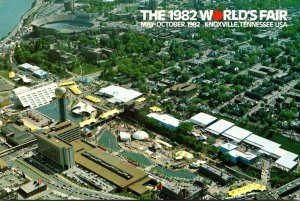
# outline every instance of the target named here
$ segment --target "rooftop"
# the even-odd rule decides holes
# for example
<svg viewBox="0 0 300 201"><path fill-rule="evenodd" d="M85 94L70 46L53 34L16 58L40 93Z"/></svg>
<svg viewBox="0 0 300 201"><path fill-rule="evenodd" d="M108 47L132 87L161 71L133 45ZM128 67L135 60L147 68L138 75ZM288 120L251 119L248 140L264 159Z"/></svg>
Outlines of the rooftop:
<svg viewBox="0 0 300 201"><path fill-rule="evenodd" d="M282 166L290 170L291 169L295 167L298 163L298 162L294 161L299 157L298 155L288 151L286 151L284 155L275 161L275 164Z"/></svg>
<svg viewBox="0 0 300 201"><path fill-rule="evenodd" d="M215 123L211 125L207 128L205 130L216 135L218 135L222 133L228 129L234 126L234 124L228 121L221 119Z"/></svg>
<svg viewBox="0 0 300 201"><path fill-rule="evenodd" d="M162 123L169 125L173 127L178 127L180 123L180 120L177 119L167 114L165 114L151 113L146 116L153 118Z"/></svg>
<svg viewBox="0 0 300 201"><path fill-rule="evenodd" d="M46 184L42 182L39 184L38 181L34 180L36 181L32 181L20 187L21 190L28 194L29 193L33 191L46 185Z"/></svg>
<svg viewBox="0 0 300 201"><path fill-rule="evenodd" d="M77 140L71 143L74 146L75 158L76 163L84 167L106 179L123 189L124 188L129 187L133 191L139 194L141 194L149 190L144 186L142 184L148 181L148 175L143 171L116 157L111 154L99 149L97 149L90 145L80 140ZM87 157L84 153L86 153L92 156L92 158ZM131 175L127 178L126 175ZM99 162L95 161L99 159Z"/></svg>
<svg viewBox="0 0 300 201"><path fill-rule="evenodd" d="M205 164L201 164L200 167L205 169L214 174L219 176L220 177L224 180L225 180L225 181L230 179L231 177L230 175L226 173L215 167Z"/></svg>
<svg viewBox="0 0 300 201"><path fill-rule="evenodd" d="M190 118L190 120L191 122L204 127L208 125L217 120L217 118L205 113L202 113L202 112Z"/></svg>
<svg viewBox="0 0 300 201"><path fill-rule="evenodd" d="M249 136L244 140L244 142L252 145L261 149L263 149L261 150L267 154L270 154L275 152L277 148L279 148L281 145L265 138L259 136L254 134L253 134Z"/></svg>
<svg viewBox="0 0 300 201"><path fill-rule="evenodd" d="M220 146L225 149L230 151L235 149L238 147L235 145L230 143L226 143Z"/></svg>
<svg viewBox="0 0 300 201"><path fill-rule="evenodd" d="M18 99L23 107L29 107L33 109L49 104L55 96L55 89L58 87L56 83L45 83L45 84L38 86L30 88L22 86L17 88L13 90L15 95Z"/></svg>
<svg viewBox="0 0 300 201"><path fill-rule="evenodd" d="M240 142L246 138L250 135L252 134L252 132L244 129L237 126L234 126L224 132L222 135L233 140L237 142Z"/></svg>
<svg viewBox="0 0 300 201"><path fill-rule="evenodd" d="M101 94L107 95L111 97L108 101L113 103L118 102L128 102L141 96L142 94L141 92L135 91L131 89L127 89L119 86L111 85L109 86L101 89L95 94L103 95Z"/></svg>

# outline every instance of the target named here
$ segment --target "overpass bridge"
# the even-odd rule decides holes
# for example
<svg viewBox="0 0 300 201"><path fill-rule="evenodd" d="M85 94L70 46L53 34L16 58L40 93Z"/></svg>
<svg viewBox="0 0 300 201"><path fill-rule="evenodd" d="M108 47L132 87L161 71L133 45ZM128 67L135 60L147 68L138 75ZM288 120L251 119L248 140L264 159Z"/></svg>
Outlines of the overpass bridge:
<svg viewBox="0 0 300 201"><path fill-rule="evenodd" d="M276 189L267 193L266 192L266 196L271 196L269 197L273 196L276 200L277 199L280 197L287 195L293 191L300 187L300 178L296 179Z"/></svg>
<svg viewBox="0 0 300 201"><path fill-rule="evenodd" d="M37 139L33 139L33 140L27 142L16 146L10 148L2 151L0 153L0 157L4 156L12 152L13 151L20 149L24 147L26 147L33 144L37 141Z"/></svg>

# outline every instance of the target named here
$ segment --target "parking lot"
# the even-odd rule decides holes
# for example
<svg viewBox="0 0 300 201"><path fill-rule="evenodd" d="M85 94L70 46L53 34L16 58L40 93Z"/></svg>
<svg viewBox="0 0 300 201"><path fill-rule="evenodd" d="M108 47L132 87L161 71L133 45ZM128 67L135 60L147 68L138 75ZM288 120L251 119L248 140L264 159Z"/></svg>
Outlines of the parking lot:
<svg viewBox="0 0 300 201"><path fill-rule="evenodd" d="M6 171L1 173L0 178L0 188L10 188L17 187L26 182L27 182L27 179L26 179L14 172L10 170L6 170Z"/></svg>
<svg viewBox="0 0 300 201"><path fill-rule="evenodd" d="M9 91L13 89L14 87L14 86L10 84L5 80L1 77L0 78L0 83L1 89L0 87L0 92L5 91Z"/></svg>

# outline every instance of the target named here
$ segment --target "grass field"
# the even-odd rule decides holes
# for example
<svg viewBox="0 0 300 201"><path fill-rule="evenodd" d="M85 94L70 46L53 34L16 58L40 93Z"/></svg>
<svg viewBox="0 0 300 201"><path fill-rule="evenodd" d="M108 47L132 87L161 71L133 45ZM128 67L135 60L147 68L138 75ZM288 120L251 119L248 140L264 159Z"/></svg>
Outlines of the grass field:
<svg viewBox="0 0 300 201"><path fill-rule="evenodd" d="M8 71L0 71L0 76L5 78L9 79L8 75Z"/></svg>
<svg viewBox="0 0 300 201"><path fill-rule="evenodd" d="M283 146L281 148L285 149L294 153L300 155L300 142L296 141L292 141L288 139L288 138L281 135L275 135L269 140L271 140L278 143L282 145Z"/></svg>

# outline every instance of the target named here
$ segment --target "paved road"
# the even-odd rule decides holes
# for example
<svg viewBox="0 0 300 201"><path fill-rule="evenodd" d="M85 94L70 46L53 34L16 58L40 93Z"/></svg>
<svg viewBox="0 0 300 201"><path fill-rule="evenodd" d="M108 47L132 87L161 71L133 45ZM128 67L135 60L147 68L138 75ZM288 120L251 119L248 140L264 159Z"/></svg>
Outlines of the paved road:
<svg viewBox="0 0 300 201"><path fill-rule="evenodd" d="M271 165L269 161L263 159L263 167L261 175L261 179L264 185L268 186L270 175L270 171Z"/></svg>

